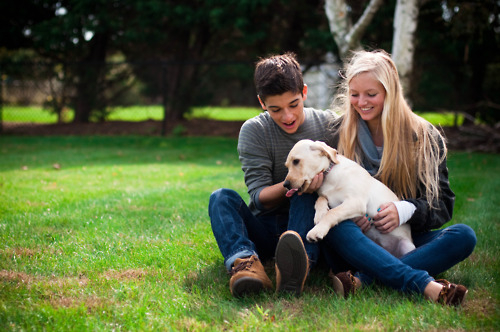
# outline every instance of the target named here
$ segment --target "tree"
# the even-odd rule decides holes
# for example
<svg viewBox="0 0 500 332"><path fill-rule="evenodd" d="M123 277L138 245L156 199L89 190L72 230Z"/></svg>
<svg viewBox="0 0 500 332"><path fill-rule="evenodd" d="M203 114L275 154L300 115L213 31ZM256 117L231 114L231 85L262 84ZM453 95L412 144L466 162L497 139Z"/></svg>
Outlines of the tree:
<svg viewBox="0 0 500 332"><path fill-rule="evenodd" d="M19 17L15 32L27 41L23 47L32 47L40 57L51 62L64 64L66 84L74 86L68 91L76 91L73 100L76 122L86 122L105 113L104 109L109 98L111 69L105 64L113 55L123 54L134 69L134 76L143 80L147 91L154 97L165 94L167 116L173 119L180 118L195 103L205 99L217 84L224 83L223 70L217 70L217 64L229 61L247 66L249 70L225 70L226 74L235 76L230 79L244 81L242 85L251 86L253 64L258 56L295 50L300 56L316 58L323 55L332 48L331 37L327 30L326 18L321 10L321 0L308 1L300 0L183 0L113 0L35 0L26 7L34 6L44 12L43 19L33 21L27 12L15 4L16 11L11 11L12 15ZM168 83L162 92L162 78Z"/></svg>
<svg viewBox="0 0 500 332"><path fill-rule="evenodd" d="M392 50L392 57L398 69L400 80L408 100L408 96L407 92L411 90L411 77L413 69L413 60L415 47L414 42L415 32L417 28L419 12L419 0L397 0L394 18L394 28Z"/></svg>
<svg viewBox="0 0 500 332"><path fill-rule="evenodd" d="M104 109L106 104L103 100L104 92L109 86L110 81L106 80L107 70L105 63L109 55L116 51L115 43L122 31L123 23L121 14L126 3L122 1L109 2L105 0L51 0L36 3L50 11L54 14L39 22L29 23L23 28L30 33L26 35L31 42L32 47L38 55L54 64L61 64L65 70L63 84L72 86L75 93L72 104L75 110L75 122L89 122L92 117L99 118ZM62 66L52 66L57 69Z"/></svg>
<svg viewBox="0 0 500 332"><path fill-rule="evenodd" d="M255 100L252 82L253 64L259 56L287 51L294 51L304 58L308 56L314 58L321 57L332 47L331 36L327 30L326 20L319 1L219 0L202 1L198 0L180 1L159 1L137 2L132 9L136 14L129 24L136 27L135 36L131 35L122 49L128 59L139 62L147 53L150 60L163 63L163 69L159 71L153 67L137 66L136 75L148 82L148 88L151 94L159 93L158 88L162 86L162 76L168 78L165 93L167 118L179 119L197 102L208 100L215 86L220 90L234 90L236 86L228 83L238 81L252 93L252 100ZM228 61L233 62L232 66L238 70L226 70Z"/></svg>
<svg viewBox="0 0 500 332"><path fill-rule="evenodd" d="M357 49L361 47L360 41L363 35L377 11L382 4L384 0L370 0L364 11L355 24L352 23L352 18L349 14L349 9L353 7L348 6L347 0L325 0L325 11L328 18L330 29L339 51L339 57L344 58L349 51Z"/></svg>
<svg viewBox="0 0 500 332"><path fill-rule="evenodd" d="M454 110L466 115L465 123L470 124L476 120L480 120L490 124L494 124L500 121L500 98L498 92L500 88L500 2L496 0L448 0L440 3L432 1L427 2L421 9L417 36L414 80L415 84L412 90L412 96L417 108L431 110Z"/></svg>
<svg viewBox="0 0 500 332"><path fill-rule="evenodd" d="M327 0L325 3L325 11L330 23L330 29L337 44L339 49L339 54L341 58L345 57L350 50L355 50L361 48L361 41L366 30L373 20L383 1L371 0L366 6L354 25L351 22L355 16L353 12L354 5L363 7L363 2L354 2L350 6L346 0ZM410 89L411 75L413 67L414 40L414 36L417 26L420 0L397 0L394 16L393 24L392 57L398 69L402 84L406 91Z"/></svg>

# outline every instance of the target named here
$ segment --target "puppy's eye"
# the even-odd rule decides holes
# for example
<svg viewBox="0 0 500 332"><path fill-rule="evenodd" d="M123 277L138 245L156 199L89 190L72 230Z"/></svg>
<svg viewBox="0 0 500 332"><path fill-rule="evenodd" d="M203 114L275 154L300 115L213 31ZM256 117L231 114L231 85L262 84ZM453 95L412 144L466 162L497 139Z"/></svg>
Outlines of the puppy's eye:
<svg viewBox="0 0 500 332"><path fill-rule="evenodd" d="M294 159L293 161L293 165L295 165L295 166L299 164L300 160L298 159Z"/></svg>

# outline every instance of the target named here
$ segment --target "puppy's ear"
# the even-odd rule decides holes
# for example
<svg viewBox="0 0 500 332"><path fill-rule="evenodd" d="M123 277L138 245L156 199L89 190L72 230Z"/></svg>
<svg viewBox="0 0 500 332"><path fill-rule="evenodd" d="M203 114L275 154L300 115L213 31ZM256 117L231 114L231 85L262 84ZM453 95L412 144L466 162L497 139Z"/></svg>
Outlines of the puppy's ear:
<svg viewBox="0 0 500 332"><path fill-rule="evenodd" d="M337 150L333 148L332 148L325 144L326 146L326 147L325 151L331 162L338 164L339 162L337 156Z"/></svg>
<svg viewBox="0 0 500 332"><path fill-rule="evenodd" d="M312 146L311 144L311 150L318 150L322 153L320 154L326 156L330 161L336 164L340 163L339 162L337 156L337 150L332 148L325 143L320 141L316 141Z"/></svg>

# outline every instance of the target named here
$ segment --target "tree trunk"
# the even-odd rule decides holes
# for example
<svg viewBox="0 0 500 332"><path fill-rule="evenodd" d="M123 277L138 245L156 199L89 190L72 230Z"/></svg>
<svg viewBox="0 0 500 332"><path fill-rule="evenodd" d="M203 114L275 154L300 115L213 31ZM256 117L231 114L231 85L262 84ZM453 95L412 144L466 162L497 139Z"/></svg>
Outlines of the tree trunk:
<svg viewBox="0 0 500 332"><path fill-rule="evenodd" d="M76 72L78 73L77 93L75 107L75 116L73 122L78 123L89 123L92 111L96 108L100 87L100 83L105 71L105 64L108 41L108 33L96 33L89 45L90 47L89 54L81 62L77 64Z"/></svg>
<svg viewBox="0 0 500 332"><path fill-rule="evenodd" d="M341 59L347 56L349 51L361 48L360 47L360 41L363 35L374 16L382 4L384 0L370 0L362 15L353 26L351 19L348 14L348 7L345 0L325 0L325 11L329 22L330 30L337 45L339 50L339 55Z"/></svg>
<svg viewBox="0 0 500 332"><path fill-rule="evenodd" d="M414 35L417 28L419 11L419 0L397 0L394 19L394 31L393 38L392 57L397 67L404 93L407 99L411 88L411 76L413 68L413 61L415 46L414 39Z"/></svg>

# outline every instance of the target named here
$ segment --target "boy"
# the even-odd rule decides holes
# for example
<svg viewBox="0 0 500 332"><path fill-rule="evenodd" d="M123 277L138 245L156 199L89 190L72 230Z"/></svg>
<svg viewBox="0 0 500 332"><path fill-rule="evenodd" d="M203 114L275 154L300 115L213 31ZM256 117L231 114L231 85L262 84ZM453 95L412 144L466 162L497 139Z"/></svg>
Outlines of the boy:
<svg viewBox="0 0 500 332"><path fill-rule="evenodd" d="M321 111L303 107L307 96L307 86L304 84L300 66L292 53L264 58L257 63L254 78L259 102L265 112L245 122L240 131L238 143L238 152L250 198L248 207L238 193L229 189L220 189L211 194L209 205L209 213L211 220L212 230L225 261L225 266L231 275L230 286L231 292L235 297L273 287L260 261L275 257L277 291L293 292L299 296L302 291L311 264L317 261L319 250L317 246L303 241L308 230L302 221L313 218L315 193L322 181L322 174L318 175L304 195L297 195L287 198L283 182L288 171L284 165L288 153L296 142L302 139L325 140L328 124L336 117L329 111Z"/></svg>

